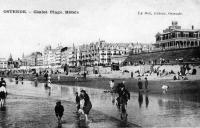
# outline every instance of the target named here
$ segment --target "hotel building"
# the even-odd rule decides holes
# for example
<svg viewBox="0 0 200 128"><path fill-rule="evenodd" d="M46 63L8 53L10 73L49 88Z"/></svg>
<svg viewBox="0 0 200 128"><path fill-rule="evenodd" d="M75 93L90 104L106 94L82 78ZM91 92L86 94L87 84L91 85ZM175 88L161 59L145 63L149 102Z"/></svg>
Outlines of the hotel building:
<svg viewBox="0 0 200 128"><path fill-rule="evenodd" d="M200 45L200 29L194 29L194 26L191 27L191 29L182 29L181 26L178 26L178 22L174 21L173 21L171 26L170 26L161 33L157 33L156 36L156 43L154 44L156 48L162 50L173 49L188 48L195 47L199 47Z"/></svg>

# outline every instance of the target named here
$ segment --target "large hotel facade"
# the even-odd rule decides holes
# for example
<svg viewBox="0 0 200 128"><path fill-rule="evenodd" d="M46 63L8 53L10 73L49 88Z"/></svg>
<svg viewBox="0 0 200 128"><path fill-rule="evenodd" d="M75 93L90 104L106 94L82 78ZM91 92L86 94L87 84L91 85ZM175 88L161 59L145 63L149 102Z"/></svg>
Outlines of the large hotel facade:
<svg viewBox="0 0 200 128"><path fill-rule="evenodd" d="M174 21L173 21L171 26L170 26L161 33L157 33L156 36L156 42L155 44L156 48L160 48L161 50L170 49L188 48L192 47L196 47L200 46L200 29L194 29L194 26L191 27L191 29L182 29L181 26L178 26L178 22Z"/></svg>

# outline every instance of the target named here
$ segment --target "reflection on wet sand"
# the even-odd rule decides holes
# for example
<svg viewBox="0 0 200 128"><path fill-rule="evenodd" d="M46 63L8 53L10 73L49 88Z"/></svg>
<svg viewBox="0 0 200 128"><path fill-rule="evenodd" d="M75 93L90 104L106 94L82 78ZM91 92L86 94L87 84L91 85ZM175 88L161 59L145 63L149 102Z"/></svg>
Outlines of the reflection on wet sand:
<svg viewBox="0 0 200 128"><path fill-rule="evenodd" d="M115 94L112 93L111 96L111 101L114 106L116 104L115 100L116 102L116 98Z"/></svg>
<svg viewBox="0 0 200 128"><path fill-rule="evenodd" d="M38 85L38 80L34 80L34 86L37 87Z"/></svg>
<svg viewBox="0 0 200 128"><path fill-rule="evenodd" d="M51 96L51 87L47 84L49 83L44 83L44 88L46 92L48 95L49 96Z"/></svg>
<svg viewBox="0 0 200 128"><path fill-rule="evenodd" d="M128 102L127 109L128 119L128 123L138 124L145 127L165 127L174 126L178 127L182 126L189 127L196 126L200 126L199 122L200 118L199 106L200 106L199 102L200 96L193 93L177 95L168 95L170 94L162 95L154 95L142 92L140 93L131 93L131 98ZM104 91L100 89L93 89L84 87L74 86L63 86L52 84L51 87L45 85L40 83L36 86L29 81L24 81L24 85L20 86L16 86L15 83L11 82L9 84L9 79L8 84L9 92L20 95L21 94L33 96L45 97L65 100L68 101L75 101L74 92L80 92L81 89L85 89L90 96L93 107L92 109L97 110L109 116L120 120L119 112L116 106L116 95L109 93L104 93ZM77 122L77 127L79 126L81 122ZM167 122L162 122L163 120L167 120ZM94 118L96 117L91 117Z"/></svg>
<svg viewBox="0 0 200 128"><path fill-rule="evenodd" d="M143 102L143 96L142 92L139 92L138 95L138 100L139 106L141 109Z"/></svg>
<svg viewBox="0 0 200 128"><path fill-rule="evenodd" d="M75 115L76 119L75 122L75 126L73 127L78 128L89 128L89 123L84 120L80 120L80 115L78 114Z"/></svg>
<svg viewBox="0 0 200 128"><path fill-rule="evenodd" d="M148 92L146 93L145 94L145 98L146 108L148 108L149 102Z"/></svg>
<svg viewBox="0 0 200 128"><path fill-rule="evenodd" d="M6 105L4 105L4 106L0 108L0 123L2 128L6 128L7 126L6 125L8 124L6 124L7 110Z"/></svg>
<svg viewBox="0 0 200 128"><path fill-rule="evenodd" d="M147 109L149 105L149 96L148 92L138 92L138 100L139 108L141 108L143 103L143 98L145 95L145 104ZM143 95L144 95L144 96L143 97Z"/></svg>

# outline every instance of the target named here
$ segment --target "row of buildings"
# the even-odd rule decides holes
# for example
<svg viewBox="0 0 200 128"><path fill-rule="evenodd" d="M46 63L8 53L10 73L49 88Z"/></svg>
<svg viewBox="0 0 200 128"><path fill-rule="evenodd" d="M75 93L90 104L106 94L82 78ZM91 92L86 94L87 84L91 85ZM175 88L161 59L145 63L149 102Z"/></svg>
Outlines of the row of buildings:
<svg viewBox="0 0 200 128"><path fill-rule="evenodd" d="M29 55L25 56L23 55L22 59L21 60L21 65L24 66L62 66L66 65L71 66L85 66L106 65L110 65L113 63L120 63L131 53L137 54L146 51L150 51L152 46L152 45L143 44L139 43L108 43L102 40L99 40L99 41L88 44L84 44L79 46L66 47L60 46L60 45L53 49L50 45L45 47L43 52L34 52Z"/></svg>
<svg viewBox="0 0 200 128"><path fill-rule="evenodd" d="M109 43L103 40L101 40L87 44L79 45L81 46L64 47L60 45L53 49L50 45L45 47L43 52L34 52L30 54L25 56L23 54L22 59L17 60L14 67L23 66L66 66L64 65L73 66L83 66L106 65L110 65L113 63L122 63L129 55L136 54L161 51L186 48L199 47L200 45L200 29L194 29L194 26L191 27L191 29L183 29L179 26L177 21L173 21L171 26L166 29L164 29L162 33L157 33L155 37L157 42L153 44L131 43ZM6 68L6 63L8 66L8 62L4 59L0 57L0 68ZM10 63L12 64L9 59Z"/></svg>

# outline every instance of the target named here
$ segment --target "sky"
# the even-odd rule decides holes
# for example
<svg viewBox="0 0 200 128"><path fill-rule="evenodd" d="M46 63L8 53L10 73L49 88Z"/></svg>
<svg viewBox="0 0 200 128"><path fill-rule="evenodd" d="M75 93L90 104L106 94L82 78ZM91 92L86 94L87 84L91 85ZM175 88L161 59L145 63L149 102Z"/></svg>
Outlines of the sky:
<svg viewBox="0 0 200 128"><path fill-rule="evenodd" d="M48 45L55 47L59 44L70 47L74 44L76 46L81 44L85 44L98 41L100 39L113 43L118 42L126 42L155 43L155 35L157 32L161 32L170 25L172 21L178 21L178 24L182 26L182 28L190 28L193 24L195 28L200 29L200 0L0 0L0 58L4 57L8 58L11 53L14 58L22 57L23 52L26 55L36 51L43 51L44 47ZM49 10L65 11L70 10L79 12L79 14L34 14L33 10L38 10L51 11ZM5 10L25 10L29 13L25 14L4 13ZM181 15L154 15L154 12L163 12L167 14L168 12L177 13L181 12ZM138 12L151 12L152 15L145 14L139 16Z"/></svg>

